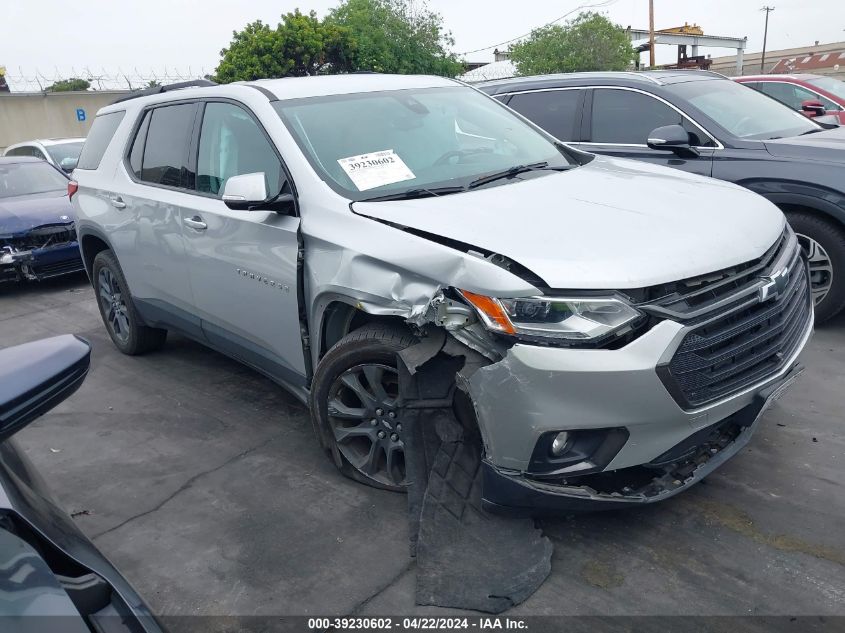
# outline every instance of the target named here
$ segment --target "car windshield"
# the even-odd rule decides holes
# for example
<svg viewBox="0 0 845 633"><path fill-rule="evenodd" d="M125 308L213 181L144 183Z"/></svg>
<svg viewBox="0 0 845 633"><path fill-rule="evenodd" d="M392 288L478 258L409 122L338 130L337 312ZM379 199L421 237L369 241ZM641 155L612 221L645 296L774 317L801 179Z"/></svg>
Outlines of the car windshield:
<svg viewBox="0 0 845 633"><path fill-rule="evenodd" d="M493 100L468 87L450 87L372 92L277 101L273 104L309 161L321 177L338 192L352 200L363 200L423 190L434 192L448 186L450 192L459 191L478 178L520 166L564 168L575 163L564 148ZM494 184L509 182L503 178Z"/></svg>
<svg viewBox="0 0 845 633"><path fill-rule="evenodd" d="M69 158L78 159L84 142L79 142L71 142L45 146L45 148L55 162L60 165L64 159Z"/></svg>
<svg viewBox="0 0 845 633"><path fill-rule="evenodd" d="M745 139L761 140L789 137L820 130L820 127L799 113L771 98L755 90L730 80L724 79L690 81L669 86L668 90L690 103L733 135Z"/></svg>
<svg viewBox="0 0 845 633"><path fill-rule="evenodd" d="M827 92L832 94L841 99L845 100L845 82L831 77L817 77L819 78L808 79L807 82Z"/></svg>
<svg viewBox="0 0 845 633"><path fill-rule="evenodd" d="M42 161L32 161L34 162L6 163L0 164L0 198L4 198L56 191L66 191L68 180L53 167Z"/></svg>

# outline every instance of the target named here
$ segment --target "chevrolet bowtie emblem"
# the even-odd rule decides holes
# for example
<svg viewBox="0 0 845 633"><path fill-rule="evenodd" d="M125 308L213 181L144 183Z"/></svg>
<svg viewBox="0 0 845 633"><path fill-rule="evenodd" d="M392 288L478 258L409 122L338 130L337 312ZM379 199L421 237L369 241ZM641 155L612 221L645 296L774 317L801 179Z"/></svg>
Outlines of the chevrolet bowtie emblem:
<svg viewBox="0 0 845 633"><path fill-rule="evenodd" d="M764 283L758 290L758 298L761 303L780 296L784 293L788 285L790 273L788 268L785 267L780 270L768 276L761 277Z"/></svg>

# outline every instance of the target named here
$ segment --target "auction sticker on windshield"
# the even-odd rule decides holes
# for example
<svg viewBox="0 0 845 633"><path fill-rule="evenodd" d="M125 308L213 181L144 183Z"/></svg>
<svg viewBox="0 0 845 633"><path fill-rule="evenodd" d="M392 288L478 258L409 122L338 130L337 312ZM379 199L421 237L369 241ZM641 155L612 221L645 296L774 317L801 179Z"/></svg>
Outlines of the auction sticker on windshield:
<svg viewBox="0 0 845 633"><path fill-rule="evenodd" d="M339 164L359 190L363 191L386 185L413 179L416 177L399 156L392 150L392 149L339 159Z"/></svg>

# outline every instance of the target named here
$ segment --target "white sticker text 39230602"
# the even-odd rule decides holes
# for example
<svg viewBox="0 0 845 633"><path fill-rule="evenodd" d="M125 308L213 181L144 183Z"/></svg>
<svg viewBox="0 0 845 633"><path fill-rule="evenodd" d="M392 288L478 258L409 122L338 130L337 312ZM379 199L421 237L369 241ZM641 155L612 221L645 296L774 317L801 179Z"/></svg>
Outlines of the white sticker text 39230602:
<svg viewBox="0 0 845 633"><path fill-rule="evenodd" d="M416 177L393 149L386 150L339 159L338 163L359 190L362 191L385 185L412 179Z"/></svg>

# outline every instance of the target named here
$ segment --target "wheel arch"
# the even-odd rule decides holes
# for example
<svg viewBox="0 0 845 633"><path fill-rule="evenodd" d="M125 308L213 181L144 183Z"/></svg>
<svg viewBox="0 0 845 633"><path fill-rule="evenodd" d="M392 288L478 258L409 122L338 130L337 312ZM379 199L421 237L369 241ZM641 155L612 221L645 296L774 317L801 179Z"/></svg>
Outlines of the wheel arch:
<svg viewBox="0 0 845 633"><path fill-rule="evenodd" d="M105 250L113 250L107 238L103 234L95 230L87 229L78 235L78 241L83 261L84 266L89 278L92 282L93 261L97 254Z"/></svg>
<svg viewBox="0 0 845 633"><path fill-rule="evenodd" d="M744 184L749 189L761 195L783 210L788 209L799 209L813 213L819 213L845 226L845 196L837 192L814 188L804 184L799 185L792 190L787 190L793 188L787 183L761 182Z"/></svg>
<svg viewBox="0 0 845 633"><path fill-rule="evenodd" d="M318 329L319 337L315 352L316 356L315 361L318 362L338 341L351 332L371 323L393 323L407 328L407 323L403 317L398 315L378 314L366 310L362 304L349 297L336 296L329 300L318 316Z"/></svg>

